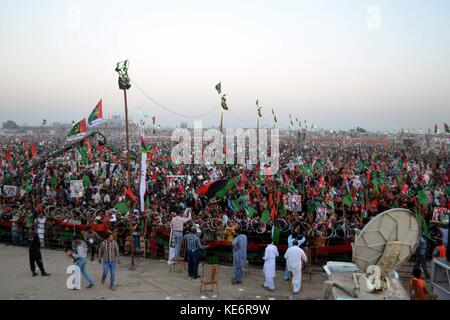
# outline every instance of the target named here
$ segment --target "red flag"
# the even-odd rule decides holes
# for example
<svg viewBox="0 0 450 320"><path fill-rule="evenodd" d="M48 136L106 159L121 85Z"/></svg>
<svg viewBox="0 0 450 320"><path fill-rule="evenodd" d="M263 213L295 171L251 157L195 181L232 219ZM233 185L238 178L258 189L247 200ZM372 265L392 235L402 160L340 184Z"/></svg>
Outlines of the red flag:
<svg viewBox="0 0 450 320"><path fill-rule="evenodd" d="M284 176L285 184L289 184L289 178L287 174L288 173L284 173Z"/></svg>
<svg viewBox="0 0 450 320"><path fill-rule="evenodd" d="M157 175L156 171L157 170L151 172L151 179L152 181L156 181L157 179Z"/></svg>
<svg viewBox="0 0 450 320"><path fill-rule="evenodd" d="M132 191L130 187L128 187L127 191L127 195L131 198L133 202L136 202L137 198Z"/></svg>
<svg viewBox="0 0 450 320"><path fill-rule="evenodd" d="M402 193L406 193L408 190L408 186L405 182L402 186L401 191Z"/></svg>
<svg viewBox="0 0 450 320"><path fill-rule="evenodd" d="M37 154L36 145L34 144L32 144L30 151L31 152L31 156L34 158Z"/></svg>
<svg viewBox="0 0 450 320"><path fill-rule="evenodd" d="M92 149L92 145L90 141L91 140L85 140L84 144L85 144L88 150L88 155L89 161L92 161L93 160Z"/></svg>
<svg viewBox="0 0 450 320"><path fill-rule="evenodd" d="M104 147L102 145L98 144L96 145L96 149L98 152L102 152L104 149Z"/></svg>
<svg viewBox="0 0 450 320"><path fill-rule="evenodd" d="M179 191L183 194L185 194L185 190L183 186L180 184L179 187Z"/></svg>
<svg viewBox="0 0 450 320"><path fill-rule="evenodd" d="M321 189L323 185L324 181L324 177L322 176L319 181L318 188Z"/></svg>
<svg viewBox="0 0 450 320"><path fill-rule="evenodd" d="M370 184L371 175L371 171L369 170L367 170L366 177L366 183L369 184Z"/></svg>
<svg viewBox="0 0 450 320"><path fill-rule="evenodd" d="M393 178L392 182L395 187L398 187L398 184L397 179Z"/></svg>
<svg viewBox="0 0 450 320"><path fill-rule="evenodd" d="M11 152L10 151L6 151L5 155L5 159L6 161L10 161L11 157Z"/></svg>
<svg viewBox="0 0 450 320"><path fill-rule="evenodd" d="M272 208L271 217L271 218L273 222L277 213L276 205L275 207L274 205Z"/></svg>
<svg viewBox="0 0 450 320"><path fill-rule="evenodd" d="M269 204L271 208L273 205L273 196L271 192L269 195Z"/></svg>
<svg viewBox="0 0 450 320"><path fill-rule="evenodd" d="M182 175L183 173L183 167L180 165L178 168L177 175Z"/></svg>

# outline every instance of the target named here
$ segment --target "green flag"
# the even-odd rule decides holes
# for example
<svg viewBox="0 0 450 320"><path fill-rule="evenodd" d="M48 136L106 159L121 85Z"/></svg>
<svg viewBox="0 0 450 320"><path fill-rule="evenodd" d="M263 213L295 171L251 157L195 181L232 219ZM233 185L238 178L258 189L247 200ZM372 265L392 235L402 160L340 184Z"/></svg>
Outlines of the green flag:
<svg viewBox="0 0 450 320"><path fill-rule="evenodd" d="M221 82L220 82L215 86L215 91L216 89L219 95L221 94Z"/></svg>
<svg viewBox="0 0 450 320"><path fill-rule="evenodd" d="M150 208L150 200L148 196L147 195L145 202L145 206L146 210L149 210Z"/></svg>
<svg viewBox="0 0 450 320"><path fill-rule="evenodd" d="M82 158L82 162L85 166L86 165L89 163L88 156L88 151L86 147L87 146L83 146L79 148L80 153L81 153Z"/></svg>
<svg viewBox="0 0 450 320"><path fill-rule="evenodd" d="M275 245L279 243L279 241L281 230L279 226L274 226L274 228L272 234L272 238L273 242Z"/></svg>
<svg viewBox="0 0 450 320"><path fill-rule="evenodd" d="M55 174L53 173L51 177L51 183L55 188L57 184L57 178Z"/></svg>
<svg viewBox="0 0 450 320"><path fill-rule="evenodd" d="M125 214L130 211L130 209L127 204L120 202L115 205L115 209L119 211L121 214Z"/></svg>
<svg viewBox="0 0 450 320"><path fill-rule="evenodd" d="M246 208L245 210L248 217L252 218L254 215L256 211L254 208L250 207L251 208Z"/></svg>
<svg viewBox="0 0 450 320"><path fill-rule="evenodd" d="M269 222L270 218L269 217L269 210L267 209L262 213L260 221L262 222L260 223L267 224L265 223Z"/></svg>
<svg viewBox="0 0 450 320"><path fill-rule="evenodd" d="M232 200L231 202L233 210L234 211L239 211L240 207L240 205L239 200Z"/></svg>
<svg viewBox="0 0 450 320"><path fill-rule="evenodd" d="M89 186L90 182L90 181L88 176L86 175L84 175L83 178L83 185L86 190Z"/></svg>
<svg viewBox="0 0 450 320"><path fill-rule="evenodd" d="M418 201L421 205L426 206L430 205L429 204L429 199L425 191L425 189L423 189L418 192Z"/></svg>
<svg viewBox="0 0 450 320"><path fill-rule="evenodd" d="M284 203L281 203L281 212L283 217L285 217L287 215L286 208Z"/></svg>
<svg viewBox="0 0 450 320"><path fill-rule="evenodd" d="M342 200L344 205L349 206L351 206L353 203L353 199L351 195L350 194L346 194L346 195Z"/></svg>

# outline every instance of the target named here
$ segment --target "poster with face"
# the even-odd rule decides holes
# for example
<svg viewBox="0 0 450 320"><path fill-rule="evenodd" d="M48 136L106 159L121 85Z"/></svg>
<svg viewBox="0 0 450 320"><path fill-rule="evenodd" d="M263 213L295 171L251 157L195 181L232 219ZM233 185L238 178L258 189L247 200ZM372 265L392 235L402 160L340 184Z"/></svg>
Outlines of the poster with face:
<svg viewBox="0 0 450 320"><path fill-rule="evenodd" d="M70 183L70 196L73 198L78 198L83 197L84 193L84 189L83 182L82 180L71 180Z"/></svg>
<svg viewBox="0 0 450 320"><path fill-rule="evenodd" d="M77 174L77 161L75 160L71 160L70 163L71 168L71 172L75 174L76 172Z"/></svg>
<svg viewBox="0 0 450 320"><path fill-rule="evenodd" d="M431 222L435 223L439 223L443 225L448 225L449 221L449 218L450 210L447 209L443 207L438 207L440 208L434 208L432 217Z"/></svg>
<svg viewBox="0 0 450 320"><path fill-rule="evenodd" d="M293 195L288 198L288 207L290 211L297 212L301 211L302 209L301 195Z"/></svg>
<svg viewBox="0 0 450 320"><path fill-rule="evenodd" d="M16 186L7 185L3 186L3 193L5 196L6 197L15 197L17 194L17 186Z"/></svg>

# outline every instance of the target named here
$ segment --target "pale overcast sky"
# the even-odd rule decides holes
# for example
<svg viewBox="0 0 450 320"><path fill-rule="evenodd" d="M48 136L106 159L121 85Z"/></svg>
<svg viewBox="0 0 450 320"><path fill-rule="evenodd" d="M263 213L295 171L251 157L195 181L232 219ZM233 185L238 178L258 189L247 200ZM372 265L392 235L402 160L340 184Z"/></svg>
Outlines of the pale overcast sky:
<svg viewBox="0 0 450 320"><path fill-rule="evenodd" d="M264 123L271 124L271 108L275 109L281 126L287 127L289 114L324 128L352 128L358 125L371 130L410 128L427 128L450 121L450 0L391 0L301 1L297 0L161 1L124 1L2 0L0 6L0 56L1 66L0 89L0 121L11 119L19 123L38 124L43 120L67 122L87 117L99 99L103 98L104 114L123 113L123 97L118 88L114 64L125 59L130 59L129 77L162 104L180 113L193 116L207 112L219 105L219 98L213 87L221 80L223 92L227 93L230 112L225 113L225 127L255 126L257 97L264 109ZM128 92L131 115L136 119L139 107L151 116L156 115L161 126L175 126L185 119L162 110L133 86ZM218 125L220 116L218 111L203 118L205 125Z"/></svg>

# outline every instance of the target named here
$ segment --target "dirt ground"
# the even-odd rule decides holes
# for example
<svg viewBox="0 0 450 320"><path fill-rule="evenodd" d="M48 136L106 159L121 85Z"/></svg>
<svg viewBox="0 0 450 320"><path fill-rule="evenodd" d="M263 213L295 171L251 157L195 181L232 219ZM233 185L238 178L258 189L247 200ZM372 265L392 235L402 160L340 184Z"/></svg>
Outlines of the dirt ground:
<svg viewBox="0 0 450 320"><path fill-rule="evenodd" d="M283 281L282 270L278 270L276 278L276 289L272 293L260 287L264 280L262 268L251 267L248 275L244 276L243 283L239 285L231 285L232 270L231 266L220 266L219 277L219 293L210 291L205 294L200 294L200 279L192 280L188 278L187 269L181 273L176 271L169 272L169 267L164 260L147 259L137 258L135 270L130 270L130 261L129 257L123 257L116 271L116 279L117 291L109 290L109 277L104 285L99 284L103 267L95 260L88 263L88 272L94 280L95 284L93 288L86 289L87 282L82 278L81 290L71 290L66 288L66 281L69 276L66 272L68 266L72 265L72 259L68 258L63 251L46 249L42 249L42 253L45 269L52 276L46 277L39 276L33 277L30 270L27 248L0 244L0 259L1 263L0 284L0 299L4 300L17 299L73 300L90 299L145 299L160 300L171 299L180 300L187 299L191 300L211 299L236 300L240 299L259 300L289 300L322 299L324 294L323 284L326 279L326 275L320 266L314 267L310 280L309 274L303 273L302 290L299 295L292 295L289 282ZM200 275L203 269L201 264L199 271ZM209 270L206 265L205 271Z"/></svg>

